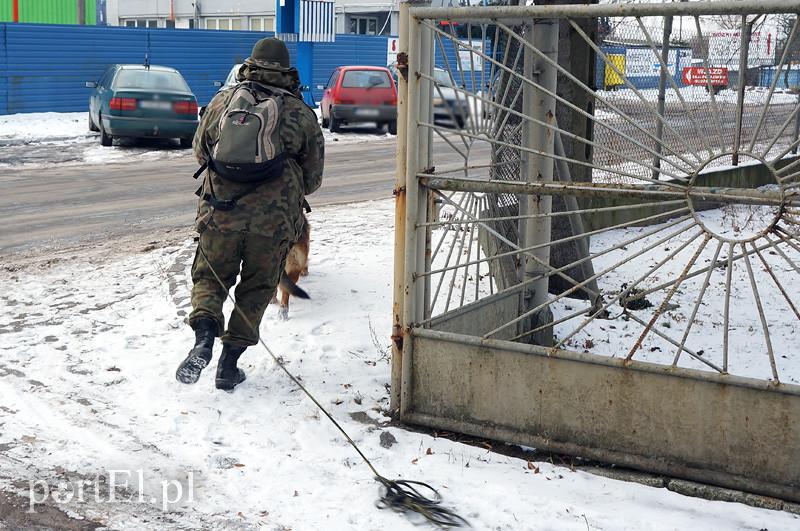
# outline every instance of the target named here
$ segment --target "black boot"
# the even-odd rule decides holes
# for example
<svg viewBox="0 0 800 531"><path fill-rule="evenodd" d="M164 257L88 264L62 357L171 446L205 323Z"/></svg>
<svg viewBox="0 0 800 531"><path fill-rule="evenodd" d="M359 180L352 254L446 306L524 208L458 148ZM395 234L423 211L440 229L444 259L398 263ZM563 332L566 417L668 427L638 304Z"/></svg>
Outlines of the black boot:
<svg viewBox="0 0 800 531"><path fill-rule="evenodd" d="M212 357L212 350L215 338L217 335L217 325L213 320L207 319L202 319L195 322L193 326L196 338L194 346L187 356L181 363L176 372L176 379L180 382L186 384L193 384L197 382L203 369L208 365Z"/></svg>
<svg viewBox="0 0 800 531"><path fill-rule="evenodd" d="M231 391L239 384L246 380L245 372L237 367L238 360L247 347L235 346L236 345L223 344L223 350L220 358L218 362L216 377L216 388L222 390Z"/></svg>

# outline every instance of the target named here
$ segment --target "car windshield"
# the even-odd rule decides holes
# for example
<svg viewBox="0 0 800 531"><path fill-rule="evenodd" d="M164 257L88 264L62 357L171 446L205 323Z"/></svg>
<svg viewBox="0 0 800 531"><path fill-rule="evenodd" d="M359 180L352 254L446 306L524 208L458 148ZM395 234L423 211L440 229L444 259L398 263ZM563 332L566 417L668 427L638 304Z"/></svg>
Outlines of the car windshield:
<svg viewBox="0 0 800 531"><path fill-rule="evenodd" d="M445 70L434 70L434 78L436 83L441 86L448 87L452 87L452 83L451 79L449 75Z"/></svg>
<svg viewBox="0 0 800 531"><path fill-rule="evenodd" d="M342 88L371 88L376 87L383 88L387 88L391 87L389 76L386 72L370 70L348 70L345 73L342 83Z"/></svg>
<svg viewBox="0 0 800 531"><path fill-rule="evenodd" d="M118 75L115 81L114 85L116 89L141 89L158 90L178 92L190 92L190 89L180 74L174 71L154 70L129 70L123 69Z"/></svg>
<svg viewBox="0 0 800 531"><path fill-rule="evenodd" d="M226 80L224 86L231 86L237 83L236 76L237 74L242 65L243 64L236 64L230 71Z"/></svg>

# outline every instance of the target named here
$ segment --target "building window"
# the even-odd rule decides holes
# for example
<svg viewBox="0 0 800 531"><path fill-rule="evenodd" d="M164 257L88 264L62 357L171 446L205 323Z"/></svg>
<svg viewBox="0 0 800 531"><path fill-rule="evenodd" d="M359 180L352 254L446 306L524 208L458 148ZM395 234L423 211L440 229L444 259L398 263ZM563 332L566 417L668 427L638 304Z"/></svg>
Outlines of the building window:
<svg viewBox="0 0 800 531"><path fill-rule="evenodd" d="M206 18L206 29L217 30L241 30L241 22L240 18Z"/></svg>
<svg viewBox="0 0 800 531"><path fill-rule="evenodd" d="M274 17L250 17L249 22L249 27L250 31L274 31Z"/></svg>
<svg viewBox="0 0 800 531"><path fill-rule="evenodd" d="M125 27L150 28L159 28L158 19L127 19L122 21Z"/></svg>
<svg viewBox="0 0 800 531"><path fill-rule="evenodd" d="M350 34L377 35L377 19L373 17L351 16L350 19Z"/></svg>
<svg viewBox="0 0 800 531"><path fill-rule="evenodd" d="M191 19L189 19L189 27L190 29L194 29L195 27L195 19L193 18Z"/></svg>
<svg viewBox="0 0 800 531"><path fill-rule="evenodd" d="M168 28L175 28L175 20L168 20L170 19L166 20L166 24L165 27Z"/></svg>

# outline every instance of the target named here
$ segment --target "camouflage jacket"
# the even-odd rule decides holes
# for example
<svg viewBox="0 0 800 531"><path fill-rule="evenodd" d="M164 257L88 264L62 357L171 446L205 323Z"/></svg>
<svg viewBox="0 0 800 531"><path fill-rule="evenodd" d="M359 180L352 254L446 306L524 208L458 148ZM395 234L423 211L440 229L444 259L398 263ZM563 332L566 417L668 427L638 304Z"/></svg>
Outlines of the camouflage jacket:
<svg viewBox="0 0 800 531"><path fill-rule="evenodd" d="M196 229L201 233L206 227L213 230L248 232L295 242L302 227L302 207L305 195L312 193L321 186L324 160L324 141L315 113L299 98L285 97L281 120L281 134L287 156L282 177L261 184L252 192L239 199L236 207L228 211L214 210L203 196L212 192L209 184L213 185L213 191L219 201L230 199L254 186L250 184L235 183L224 179L211 170L206 171L196 219ZM193 140L194 153L202 165L219 137L217 123L235 89L219 91L206 108ZM296 70L283 68L273 63L256 63L249 59L239 71L238 80L252 80L266 85L278 87L298 94L299 80Z"/></svg>

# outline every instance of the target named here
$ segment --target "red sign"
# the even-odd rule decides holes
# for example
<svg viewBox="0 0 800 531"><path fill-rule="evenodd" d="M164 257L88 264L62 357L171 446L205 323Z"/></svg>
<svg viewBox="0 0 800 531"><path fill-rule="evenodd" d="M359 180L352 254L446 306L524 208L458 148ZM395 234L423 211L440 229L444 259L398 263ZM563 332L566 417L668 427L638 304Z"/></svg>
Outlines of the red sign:
<svg viewBox="0 0 800 531"><path fill-rule="evenodd" d="M712 86L728 86L728 69L724 67L711 67L707 75L705 67L684 67L682 73L682 79L684 84L691 85L707 85L709 81Z"/></svg>

